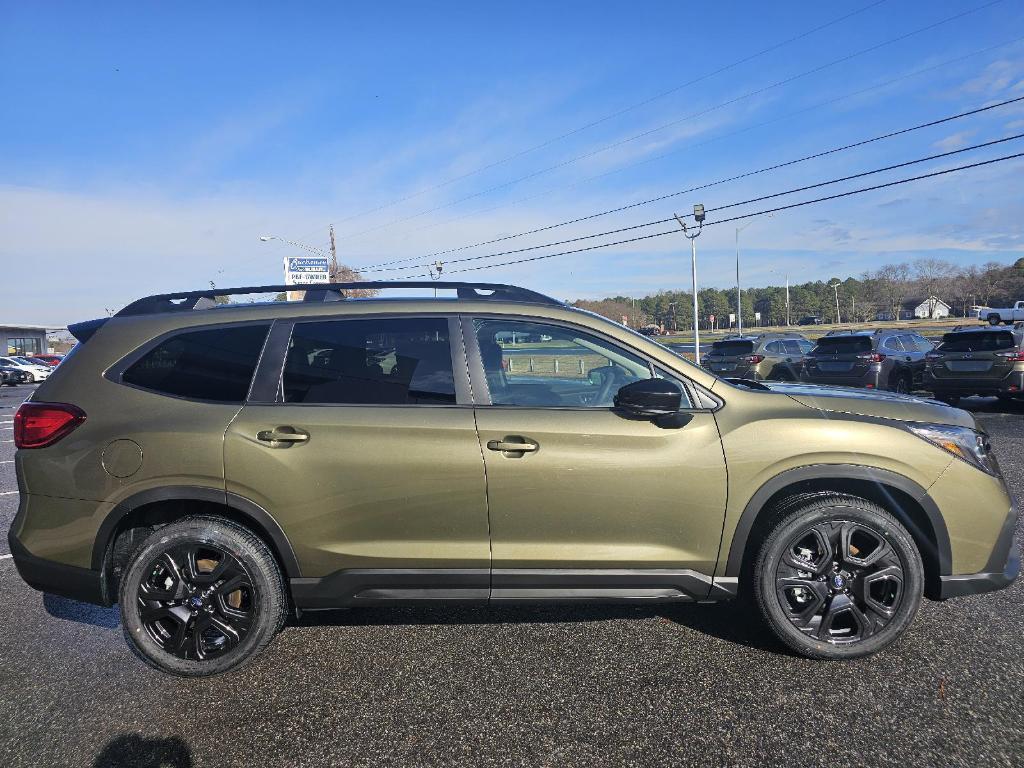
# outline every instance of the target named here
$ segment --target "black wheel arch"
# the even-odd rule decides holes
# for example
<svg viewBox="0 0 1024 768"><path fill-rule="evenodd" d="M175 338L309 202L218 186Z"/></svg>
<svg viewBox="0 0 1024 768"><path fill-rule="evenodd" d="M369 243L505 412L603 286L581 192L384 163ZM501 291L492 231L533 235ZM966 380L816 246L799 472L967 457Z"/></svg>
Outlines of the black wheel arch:
<svg viewBox="0 0 1024 768"><path fill-rule="evenodd" d="M115 594L112 579L116 559L124 554L115 551L115 545L123 539L122 534L128 533L128 543L132 543L131 534L139 526L148 532L154 521L160 523L199 513L218 515L244 525L265 542L278 562L286 579L301 577L301 570L293 549L284 531L273 517L261 506L243 496L220 489L200 486L167 486L141 491L120 502L101 523L94 542L92 554L92 569L100 571L107 603Z"/></svg>
<svg viewBox="0 0 1024 768"><path fill-rule="evenodd" d="M747 502L735 529L727 558L725 577L740 577L755 556L766 532L761 530L770 520L777 502L796 494L820 491L838 492L862 497L877 503L896 517L910 532L924 560L926 579L926 596L936 599L941 586L939 577L951 574L952 558L947 528L938 507L919 484L897 473L868 466L850 464L824 465L805 466L785 471L766 482Z"/></svg>

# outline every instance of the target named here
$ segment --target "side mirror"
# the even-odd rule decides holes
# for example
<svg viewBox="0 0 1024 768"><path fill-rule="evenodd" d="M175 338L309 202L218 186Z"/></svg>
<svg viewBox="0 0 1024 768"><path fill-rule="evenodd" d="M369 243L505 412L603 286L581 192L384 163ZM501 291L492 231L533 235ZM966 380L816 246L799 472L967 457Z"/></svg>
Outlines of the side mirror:
<svg viewBox="0 0 1024 768"><path fill-rule="evenodd" d="M666 379L652 378L633 382L620 388L614 398L614 404L616 408L633 417L652 418L674 414L681 410L682 392L677 384Z"/></svg>

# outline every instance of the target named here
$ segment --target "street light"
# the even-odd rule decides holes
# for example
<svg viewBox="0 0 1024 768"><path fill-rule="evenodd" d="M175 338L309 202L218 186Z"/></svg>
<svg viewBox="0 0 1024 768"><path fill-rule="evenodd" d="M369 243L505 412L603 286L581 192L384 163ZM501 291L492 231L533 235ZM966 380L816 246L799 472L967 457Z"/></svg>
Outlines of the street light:
<svg viewBox="0 0 1024 768"><path fill-rule="evenodd" d="M330 256L330 254L319 248L285 238L274 235L261 235L258 239L262 242L269 242L273 240L277 240L322 256Z"/></svg>
<svg viewBox="0 0 1024 768"><path fill-rule="evenodd" d="M839 304L838 293L838 287L842 284L838 282L828 284L830 285L828 286L833 288L835 293L836 309L836 323L841 324L840 308Z"/></svg>
<svg viewBox="0 0 1024 768"><path fill-rule="evenodd" d="M697 287L696 256L695 240L700 235L705 217L705 207L701 204L695 204L693 216L698 228L694 234L689 234L686 223L676 213L674 216L681 227L684 235L691 242L691 260L693 303L693 317L695 348L695 362L700 366L700 344Z"/></svg>
<svg viewBox="0 0 1024 768"><path fill-rule="evenodd" d="M739 235L742 230L750 226L755 221L751 220L745 224L735 228L735 245L736 267L736 284L737 306L737 332L742 334L742 308L741 297L740 274L739 239Z"/></svg>

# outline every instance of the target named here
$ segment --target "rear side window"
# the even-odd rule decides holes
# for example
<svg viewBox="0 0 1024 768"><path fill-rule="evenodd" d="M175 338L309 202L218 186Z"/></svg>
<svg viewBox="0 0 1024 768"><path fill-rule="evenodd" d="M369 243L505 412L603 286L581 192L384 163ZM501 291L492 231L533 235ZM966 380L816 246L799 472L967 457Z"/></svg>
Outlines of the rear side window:
<svg viewBox="0 0 1024 768"><path fill-rule="evenodd" d="M283 372L284 401L290 403L343 404L455 404L456 398L447 320L443 318L404 318L373 320L338 320L295 323Z"/></svg>
<svg viewBox="0 0 1024 768"><path fill-rule="evenodd" d="M816 349L818 354L830 355L868 352L872 350L872 343L871 338L864 336L840 336L838 337L824 337L819 340Z"/></svg>
<svg viewBox="0 0 1024 768"><path fill-rule="evenodd" d="M1016 345L1013 334L1008 331L986 331L984 332L956 333L945 334L939 350L943 352L967 352L998 351L1012 348Z"/></svg>
<svg viewBox="0 0 1024 768"><path fill-rule="evenodd" d="M889 352L893 352L914 351L912 350L906 350L901 341L902 337L891 336L884 339L882 346L883 349Z"/></svg>
<svg viewBox="0 0 1024 768"><path fill-rule="evenodd" d="M164 394L193 399L241 404L245 400L270 324L259 324L183 332L165 340L134 363L122 375L121 382Z"/></svg>
<svg viewBox="0 0 1024 768"><path fill-rule="evenodd" d="M714 342L712 346L712 354L727 356L744 355L752 353L754 349L754 345L753 341L745 340L738 340L734 341L724 341Z"/></svg>

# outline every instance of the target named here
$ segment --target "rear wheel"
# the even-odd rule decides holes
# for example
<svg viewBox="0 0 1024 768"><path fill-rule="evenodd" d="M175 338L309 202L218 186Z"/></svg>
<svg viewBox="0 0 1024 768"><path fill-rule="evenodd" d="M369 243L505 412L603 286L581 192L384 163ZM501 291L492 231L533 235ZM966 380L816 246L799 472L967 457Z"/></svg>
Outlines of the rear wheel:
<svg viewBox="0 0 1024 768"><path fill-rule="evenodd" d="M133 553L121 581L119 598L124 632L130 647L146 662L163 671L178 675L194 677L221 673L241 666L265 647L285 622L288 602L282 575L271 552L259 538L237 524L215 517L189 517L158 529Z"/></svg>
<svg viewBox="0 0 1024 768"><path fill-rule="evenodd" d="M906 394L910 392L910 381L908 377L903 375L896 375L890 383L890 388L891 390L901 394Z"/></svg>
<svg viewBox="0 0 1024 768"><path fill-rule="evenodd" d="M988 323L992 326L997 326L1001 324L1001 319L999 315L988 315Z"/></svg>
<svg viewBox="0 0 1024 768"><path fill-rule="evenodd" d="M843 659L864 656L878 651L895 641L906 630L919 608L925 579L921 557L909 533L895 518L879 506L861 498L829 493L799 499L796 506L783 514L766 539L754 565L754 593L766 623L783 643L801 655L822 659Z"/></svg>

